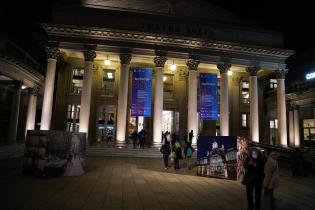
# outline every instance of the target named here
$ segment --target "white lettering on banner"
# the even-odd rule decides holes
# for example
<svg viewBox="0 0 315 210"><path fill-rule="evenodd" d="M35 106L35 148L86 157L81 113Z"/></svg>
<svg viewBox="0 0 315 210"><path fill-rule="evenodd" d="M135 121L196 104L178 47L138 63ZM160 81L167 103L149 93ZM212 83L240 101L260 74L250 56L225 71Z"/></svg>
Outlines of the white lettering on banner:
<svg viewBox="0 0 315 210"><path fill-rule="evenodd" d="M306 74L306 78L307 80L314 79L315 77L315 72L310 73Z"/></svg>

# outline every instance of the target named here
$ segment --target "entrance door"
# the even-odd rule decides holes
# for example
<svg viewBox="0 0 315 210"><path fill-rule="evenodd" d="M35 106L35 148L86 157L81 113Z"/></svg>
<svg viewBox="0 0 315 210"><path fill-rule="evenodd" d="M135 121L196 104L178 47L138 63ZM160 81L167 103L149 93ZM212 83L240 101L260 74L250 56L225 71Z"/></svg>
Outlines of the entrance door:
<svg viewBox="0 0 315 210"><path fill-rule="evenodd" d="M164 110L163 112L162 127L162 131L165 132L167 131L171 133L179 133L179 112L172 111L168 110Z"/></svg>
<svg viewBox="0 0 315 210"><path fill-rule="evenodd" d="M98 121L97 127L98 141L99 142L107 143L114 142L115 138L115 131L116 133L115 126L116 124L115 119L116 119L115 115L115 111L116 107L111 105L107 105L109 106L102 106L99 108Z"/></svg>

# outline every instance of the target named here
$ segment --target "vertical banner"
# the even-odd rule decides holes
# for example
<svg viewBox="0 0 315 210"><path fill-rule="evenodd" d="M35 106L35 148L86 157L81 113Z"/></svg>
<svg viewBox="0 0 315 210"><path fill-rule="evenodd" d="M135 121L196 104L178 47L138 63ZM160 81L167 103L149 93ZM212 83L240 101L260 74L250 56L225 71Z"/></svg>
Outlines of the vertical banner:
<svg viewBox="0 0 315 210"><path fill-rule="evenodd" d="M131 112L131 116L139 116L150 117L151 115L151 109L152 87L152 68L135 68L133 69L132 80L132 99Z"/></svg>
<svg viewBox="0 0 315 210"><path fill-rule="evenodd" d="M217 98L217 75L215 74L205 73L201 73L200 76L200 119L203 120L217 120L218 116L218 111L217 107L218 103Z"/></svg>

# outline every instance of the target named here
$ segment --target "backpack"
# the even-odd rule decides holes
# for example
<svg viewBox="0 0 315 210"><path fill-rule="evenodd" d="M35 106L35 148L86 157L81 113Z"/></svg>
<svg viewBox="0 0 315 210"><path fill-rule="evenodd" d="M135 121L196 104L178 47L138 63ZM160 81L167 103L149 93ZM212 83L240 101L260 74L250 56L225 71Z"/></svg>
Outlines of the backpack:
<svg viewBox="0 0 315 210"><path fill-rule="evenodd" d="M192 156L193 152L192 148L190 147L188 148L187 149L187 156L190 157Z"/></svg>

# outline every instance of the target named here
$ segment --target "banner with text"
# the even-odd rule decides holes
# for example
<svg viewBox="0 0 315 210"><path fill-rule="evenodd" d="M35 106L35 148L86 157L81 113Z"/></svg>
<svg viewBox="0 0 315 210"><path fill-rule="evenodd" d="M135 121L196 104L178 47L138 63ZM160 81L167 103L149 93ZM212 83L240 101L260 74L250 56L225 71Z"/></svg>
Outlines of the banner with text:
<svg viewBox="0 0 315 210"><path fill-rule="evenodd" d="M131 116L139 116L150 117L151 115L151 109L152 87L152 68L135 68L131 71L133 72L132 79L132 101L131 112Z"/></svg>
<svg viewBox="0 0 315 210"><path fill-rule="evenodd" d="M200 73L200 119L203 120L217 120L218 116L218 111L217 104L218 106L217 95L217 76L216 74L206 73Z"/></svg>

